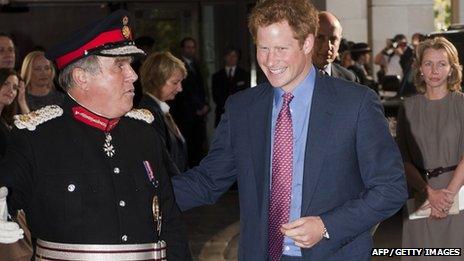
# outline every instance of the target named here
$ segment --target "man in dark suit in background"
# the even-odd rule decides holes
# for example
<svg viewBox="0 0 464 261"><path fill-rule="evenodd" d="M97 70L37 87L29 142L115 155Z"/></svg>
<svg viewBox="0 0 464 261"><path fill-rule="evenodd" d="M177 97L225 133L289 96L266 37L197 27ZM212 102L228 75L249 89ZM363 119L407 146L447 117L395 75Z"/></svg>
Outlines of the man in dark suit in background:
<svg viewBox="0 0 464 261"><path fill-rule="evenodd" d="M197 57L197 44L195 40L189 36L181 40L181 59L185 64L187 71L187 77L182 81L183 91L177 95L175 99L169 103L171 107L171 113L181 132L184 136L187 144L189 164L192 167L197 165L206 154L207 150L206 123L209 107L207 97L205 92L204 79L201 73L201 67Z"/></svg>
<svg viewBox="0 0 464 261"><path fill-rule="evenodd" d="M10 36L4 33L0 32L0 68L7 68L14 69L15 65L15 57L16 59L15 47L13 41L10 37Z"/></svg>
<svg viewBox="0 0 464 261"><path fill-rule="evenodd" d="M177 203L182 210L205 204L212 204L237 180L240 205L240 237L238 259L242 261L311 260L369 260L371 256L372 240L370 230L377 223L389 217L401 208L408 197L401 156L397 146L390 134L380 101L374 91L354 83L320 75L313 65L311 59L317 28L317 11L308 0L269 0L258 3L250 14L249 27L256 44L257 62L269 81L232 95L228 100L209 153L198 166L172 179Z"/></svg>
<svg viewBox="0 0 464 261"><path fill-rule="evenodd" d="M337 78L344 79L349 81L358 82L358 80L354 74L340 65L334 62L337 57L340 44L342 37L342 27L338 19L333 14L324 11L319 13L319 27L315 42L313 54L313 63L318 68L321 73Z"/></svg>
<svg viewBox="0 0 464 261"><path fill-rule="evenodd" d="M354 73L359 80L361 84L366 86L372 89L378 93L378 84L368 72L368 69L371 63L371 50L370 46L366 43L361 42L359 43L355 43L351 48L351 56L354 64L347 68Z"/></svg>
<svg viewBox="0 0 464 261"><path fill-rule="evenodd" d="M233 48L228 48L225 53L224 58L225 63L225 67L215 73L212 77L212 90L213 100L216 104L215 115L215 125L216 127L219 123L221 116L224 111L224 106L227 98L231 95L239 91L250 87L250 73L237 65L240 58L241 54L240 50Z"/></svg>

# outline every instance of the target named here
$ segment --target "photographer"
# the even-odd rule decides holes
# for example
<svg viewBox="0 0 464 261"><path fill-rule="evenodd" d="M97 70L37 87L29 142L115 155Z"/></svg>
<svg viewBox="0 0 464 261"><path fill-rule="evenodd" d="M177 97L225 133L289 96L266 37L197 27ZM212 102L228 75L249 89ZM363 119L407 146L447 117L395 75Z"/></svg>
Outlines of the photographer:
<svg viewBox="0 0 464 261"><path fill-rule="evenodd" d="M396 75L402 78L403 76L403 70L400 63L401 57L404 53L408 45L406 36L402 34L398 34L392 39L387 39L385 48L375 56L374 60L375 64L381 66L381 71L385 72L378 75L379 82L381 82L383 75Z"/></svg>

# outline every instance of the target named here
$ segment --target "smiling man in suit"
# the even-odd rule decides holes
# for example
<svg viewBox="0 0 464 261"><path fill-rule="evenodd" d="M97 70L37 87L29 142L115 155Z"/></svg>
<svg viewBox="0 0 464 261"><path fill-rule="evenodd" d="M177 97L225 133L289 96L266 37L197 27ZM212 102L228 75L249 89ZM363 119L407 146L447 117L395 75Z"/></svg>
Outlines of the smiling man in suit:
<svg viewBox="0 0 464 261"><path fill-rule="evenodd" d="M214 203L235 180L238 184L240 207L240 237L238 259L254 261L299 260L369 260L372 246L371 227L395 213L405 203L407 192L403 166L398 149L389 132L380 102L374 92L357 84L318 74L311 59L318 23L317 12L308 0L267 0L256 5L249 18L249 27L256 43L257 61L267 78L268 82L238 93L229 98L210 151L198 166L172 179L177 203L183 210L201 205Z"/></svg>
<svg viewBox="0 0 464 261"><path fill-rule="evenodd" d="M319 22L319 26L315 40L313 55L313 63L320 71L322 73L330 76L355 82L359 82L355 74L334 62L339 55L338 51L342 37L342 33L343 29L339 21L332 13L325 11L318 13Z"/></svg>

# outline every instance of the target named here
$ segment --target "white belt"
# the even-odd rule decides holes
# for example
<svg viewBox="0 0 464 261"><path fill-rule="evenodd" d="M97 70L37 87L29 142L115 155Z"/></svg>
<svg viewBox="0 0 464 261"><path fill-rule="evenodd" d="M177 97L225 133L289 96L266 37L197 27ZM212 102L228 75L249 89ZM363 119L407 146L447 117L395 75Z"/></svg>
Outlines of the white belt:
<svg viewBox="0 0 464 261"><path fill-rule="evenodd" d="M117 245L104 245L82 244L68 244L49 242L38 239L37 242L35 260L38 261L60 260L67 261L83 260L116 261L129 260L133 261L142 260L166 261L166 244L163 240L156 243Z"/></svg>

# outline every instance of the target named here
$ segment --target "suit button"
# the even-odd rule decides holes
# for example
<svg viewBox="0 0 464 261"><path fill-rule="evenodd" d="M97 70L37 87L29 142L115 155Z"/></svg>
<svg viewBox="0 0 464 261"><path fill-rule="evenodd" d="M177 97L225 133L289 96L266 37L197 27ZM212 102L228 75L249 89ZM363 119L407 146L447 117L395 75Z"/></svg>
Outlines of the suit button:
<svg viewBox="0 0 464 261"><path fill-rule="evenodd" d="M74 184L69 184L67 189L68 189L69 192L73 192L75 189L76 188Z"/></svg>
<svg viewBox="0 0 464 261"><path fill-rule="evenodd" d="M125 203L126 205L125 201L121 200L120 202L119 200L119 206L124 207L125 207Z"/></svg>
<svg viewBox="0 0 464 261"><path fill-rule="evenodd" d="M113 170L113 171L115 174L119 174L120 173L120 169L117 167L116 166Z"/></svg>
<svg viewBox="0 0 464 261"><path fill-rule="evenodd" d="M123 235L121 238L121 239L123 242L127 242L128 238L128 236L127 235Z"/></svg>

